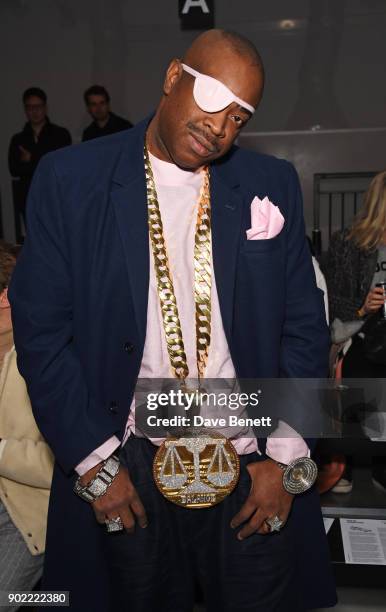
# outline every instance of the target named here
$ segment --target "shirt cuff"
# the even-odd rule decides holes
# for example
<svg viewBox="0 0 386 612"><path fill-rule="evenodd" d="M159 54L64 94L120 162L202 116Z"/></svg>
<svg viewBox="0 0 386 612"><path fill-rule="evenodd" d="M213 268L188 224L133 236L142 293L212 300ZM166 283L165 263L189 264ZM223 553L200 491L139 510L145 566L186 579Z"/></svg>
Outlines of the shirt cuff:
<svg viewBox="0 0 386 612"><path fill-rule="evenodd" d="M83 460L75 468L76 472L81 476L102 461L106 459L120 446L121 442L116 436L112 436Z"/></svg>
<svg viewBox="0 0 386 612"><path fill-rule="evenodd" d="M1 458L5 448L7 440L6 439L2 439L0 442L0 461L1 459Z"/></svg>
<svg viewBox="0 0 386 612"><path fill-rule="evenodd" d="M287 464L296 459L302 457L310 457L310 449L302 437L291 427L286 423L280 420L279 420L277 429L267 438L266 453L272 459L281 463Z"/></svg>

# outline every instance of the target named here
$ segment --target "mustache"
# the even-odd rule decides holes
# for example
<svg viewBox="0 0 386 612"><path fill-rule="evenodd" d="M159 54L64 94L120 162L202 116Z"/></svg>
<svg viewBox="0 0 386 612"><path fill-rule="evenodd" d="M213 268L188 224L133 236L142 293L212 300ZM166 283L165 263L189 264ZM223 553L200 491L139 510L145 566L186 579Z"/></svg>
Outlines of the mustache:
<svg viewBox="0 0 386 612"><path fill-rule="evenodd" d="M221 148L220 147L218 142L217 139L212 137L206 132L191 122L187 122L187 127L193 132L199 135L206 141L210 143L214 150L218 153L219 153Z"/></svg>

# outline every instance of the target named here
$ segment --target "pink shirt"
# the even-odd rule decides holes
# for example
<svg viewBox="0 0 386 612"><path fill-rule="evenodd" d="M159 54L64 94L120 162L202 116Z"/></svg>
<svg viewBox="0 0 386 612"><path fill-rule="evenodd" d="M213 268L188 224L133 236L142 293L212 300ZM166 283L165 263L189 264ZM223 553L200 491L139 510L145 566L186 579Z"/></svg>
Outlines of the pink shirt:
<svg viewBox="0 0 386 612"><path fill-rule="evenodd" d="M193 261L194 241L198 202L203 176L202 172L185 171L173 164L162 161L150 155L164 230L164 234L177 302L190 377L197 378L194 287L194 266ZM150 270L146 338L139 378L169 378L173 377L167 350L158 296L151 244L149 242L150 256ZM211 329L211 341L205 373L205 377L216 379L234 379L236 376L223 328L212 261L212 277L211 298L212 306ZM294 458L309 455L309 450L305 442L296 432L283 422L279 422L279 427L267 440L266 453L273 458L287 464ZM76 469L80 476L106 458L121 445L120 441L116 436L112 436L79 464ZM259 452L257 441L251 429L237 432L232 430L232 441L238 454L247 454L255 451ZM122 440L122 446L132 432L139 436L144 435L134 427L135 403L133 399L129 412L125 436ZM151 438L152 443L159 445L164 440Z"/></svg>

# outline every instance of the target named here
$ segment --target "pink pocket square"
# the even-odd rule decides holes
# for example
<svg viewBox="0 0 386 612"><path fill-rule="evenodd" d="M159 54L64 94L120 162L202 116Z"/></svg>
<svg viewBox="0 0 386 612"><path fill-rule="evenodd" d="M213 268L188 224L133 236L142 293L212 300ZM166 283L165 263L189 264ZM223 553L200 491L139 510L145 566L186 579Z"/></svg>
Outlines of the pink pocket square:
<svg viewBox="0 0 386 612"><path fill-rule="evenodd" d="M280 211L278 206L274 205L268 198L267 196L261 201L256 195L251 204L251 228L246 231L248 240L269 239L274 237L279 234L283 227L284 223L284 218Z"/></svg>

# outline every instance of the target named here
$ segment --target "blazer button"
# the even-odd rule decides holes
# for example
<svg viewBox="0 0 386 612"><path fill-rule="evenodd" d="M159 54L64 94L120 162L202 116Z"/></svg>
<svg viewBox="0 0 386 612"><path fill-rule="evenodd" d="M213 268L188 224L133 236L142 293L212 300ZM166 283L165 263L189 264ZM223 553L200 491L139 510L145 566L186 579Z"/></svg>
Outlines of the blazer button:
<svg viewBox="0 0 386 612"><path fill-rule="evenodd" d="M115 401L111 401L110 403L109 410L113 413L115 414L118 413L118 403Z"/></svg>
<svg viewBox="0 0 386 612"><path fill-rule="evenodd" d="M128 353L132 353L134 349L134 345L133 344L129 342L125 342L124 347L123 345L124 350Z"/></svg>

